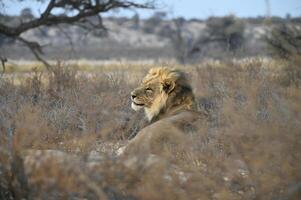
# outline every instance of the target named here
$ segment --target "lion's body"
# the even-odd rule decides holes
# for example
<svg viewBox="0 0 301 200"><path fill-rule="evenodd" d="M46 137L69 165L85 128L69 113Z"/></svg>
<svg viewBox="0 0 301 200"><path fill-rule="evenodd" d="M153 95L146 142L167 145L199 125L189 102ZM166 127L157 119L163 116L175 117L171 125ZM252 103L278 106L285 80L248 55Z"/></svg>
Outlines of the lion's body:
<svg viewBox="0 0 301 200"><path fill-rule="evenodd" d="M186 110L188 111L182 111L176 114L162 119L157 121L142 129L128 144L125 149L125 153L130 154L151 154L160 155L168 153L175 151L182 151L186 148L190 138L195 134L197 130L203 119L199 113Z"/></svg>
<svg viewBox="0 0 301 200"><path fill-rule="evenodd" d="M156 68L150 70L140 86L131 92L132 98L132 108L137 110L143 107L147 117L151 124L143 129L129 142L124 151L125 154L140 153L162 154L165 150L170 151L175 148L180 149L185 143L188 134L193 134L196 130L203 116L197 112L194 95L190 86L185 76L182 72L165 68Z"/></svg>

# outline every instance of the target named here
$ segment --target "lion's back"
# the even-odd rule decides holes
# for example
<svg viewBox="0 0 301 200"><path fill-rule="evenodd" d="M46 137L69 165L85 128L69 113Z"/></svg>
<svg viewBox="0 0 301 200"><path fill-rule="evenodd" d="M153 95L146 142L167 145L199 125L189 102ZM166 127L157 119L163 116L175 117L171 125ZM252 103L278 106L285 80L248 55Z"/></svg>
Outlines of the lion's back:
<svg viewBox="0 0 301 200"><path fill-rule="evenodd" d="M204 116L200 113L193 111L183 111L176 114L162 119L148 126L143 129L137 134L135 138L130 141L125 150L125 154L135 154L139 153L143 154L145 153L158 154L169 153L165 151L179 150L187 144L188 140L188 136L197 132L198 128L204 120Z"/></svg>

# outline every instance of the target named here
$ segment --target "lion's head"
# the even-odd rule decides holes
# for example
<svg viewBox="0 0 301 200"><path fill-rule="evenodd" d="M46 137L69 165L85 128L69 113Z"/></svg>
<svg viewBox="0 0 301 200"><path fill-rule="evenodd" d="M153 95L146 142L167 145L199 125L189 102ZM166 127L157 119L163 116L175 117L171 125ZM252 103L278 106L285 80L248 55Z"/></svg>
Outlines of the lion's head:
<svg viewBox="0 0 301 200"><path fill-rule="evenodd" d="M180 71L167 68L152 68L143 80L141 85L135 89L131 92L132 108L136 111L142 108L144 108L147 117L149 121L153 121L162 118L162 117L181 110L194 110L196 106L195 105L194 96L190 85L184 73L180 72Z"/></svg>

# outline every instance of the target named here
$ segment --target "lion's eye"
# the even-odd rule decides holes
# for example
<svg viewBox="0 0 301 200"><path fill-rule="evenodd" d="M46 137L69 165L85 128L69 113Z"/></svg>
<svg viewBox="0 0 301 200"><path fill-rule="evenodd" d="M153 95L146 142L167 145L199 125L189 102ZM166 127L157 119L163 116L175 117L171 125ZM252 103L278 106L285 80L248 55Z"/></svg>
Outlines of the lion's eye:
<svg viewBox="0 0 301 200"><path fill-rule="evenodd" d="M149 88L144 89L148 92L152 92L152 89L148 87Z"/></svg>

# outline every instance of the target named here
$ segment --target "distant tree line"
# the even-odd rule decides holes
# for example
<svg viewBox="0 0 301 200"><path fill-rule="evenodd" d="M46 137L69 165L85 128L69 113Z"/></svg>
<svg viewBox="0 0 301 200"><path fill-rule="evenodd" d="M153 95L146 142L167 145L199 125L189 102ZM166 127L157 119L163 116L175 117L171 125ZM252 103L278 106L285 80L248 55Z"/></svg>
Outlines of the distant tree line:
<svg viewBox="0 0 301 200"><path fill-rule="evenodd" d="M239 18L233 15L221 17L210 17L206 20L200 19L186 19L182 17L171 19L166 12L159 11L154 13L151 17L142 20L137 12L131 18L123 17L107 17L107 19L115 22L120 26L126 25L128 28L141 31L147 34L155 34L170 41L175 57L180 63L184 63L196 61L203 57L210 56L228 55L233 56L239 55L244 46L247 41L246 34L246 25L265 25L267 21L266 17L246 18ZM107 30L103 23L103 18L100 14L116 9L149 8L154 8L154 1L149 1L139 4L132 1L117 0L107 1L96 0L90 1L83 0L79 1L50 0L48 6L40 16L34 16L30 8L26 8L21 11L20 16L10 16L6 15L0 11L0 45L12 43L18 41L24 44L31 50L38 60L42 61L48 68L52 68L43 57L43 47L36 41L29 41L20 35L29 30L42 27L40 33L43 37L47 37L47 27L58 27L59 24L65 24L82 28L89 31L95 36L99 37L103 37L107 35ZM301 17L292 18L288 13L285 18L269 16L268 20L270 25L268 29L270 31L263 40L269 47L270 55L281 55L288 58L292 51L299 52L300 48L299 38L300 32ZM193 22L206 24L204 29L196 35L188 28L188 24ZM64 11L59 14L54 14L52 10L60 8ZM5 2L0 0L4 4Z"/></svg>

